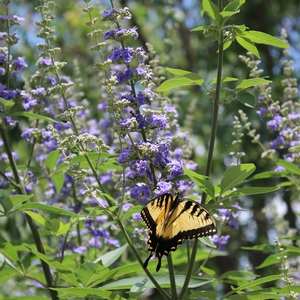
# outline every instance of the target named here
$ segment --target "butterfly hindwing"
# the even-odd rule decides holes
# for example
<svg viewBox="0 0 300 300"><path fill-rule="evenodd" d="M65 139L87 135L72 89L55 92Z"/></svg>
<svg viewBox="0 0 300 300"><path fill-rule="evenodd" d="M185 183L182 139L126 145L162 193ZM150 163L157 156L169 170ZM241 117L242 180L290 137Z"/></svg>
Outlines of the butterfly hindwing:
<svg viewBox="0 0 300 300"><path fill-rule="evenodd" d="M144 267L147 267L148 262L154 253L158 259L157 271L159 270L161 263L161 257L164 255L168 256L170 251L175 251L184 239L191 239L199 237L212 235L216 233L216 224L214 219L208 211L201 205L196 202L185 199L179 200L177 193L174 198L169 194L165 194L150 201L143 209L141 213L142 218L150 230L148 242L150 254L144 263Z"/></svg>

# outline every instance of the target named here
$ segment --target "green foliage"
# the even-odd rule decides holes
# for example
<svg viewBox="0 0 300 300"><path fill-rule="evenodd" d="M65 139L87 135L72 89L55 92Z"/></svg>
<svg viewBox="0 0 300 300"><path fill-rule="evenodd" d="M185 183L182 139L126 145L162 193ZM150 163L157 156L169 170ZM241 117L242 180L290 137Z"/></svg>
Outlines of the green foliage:
<svg viewBox="0 0 300 300"><path fill-rule="evenodd" d="M143 268L143 260L147 250L144 228L137 216L143 207L128 194L130 185L136 178L125 179L126 164L120 163L119 154L126 149L125 137L132 141L137 132L148 143L148 135L143 131L121 133L117 131L105 139L120 143L110 149L99 136L106 134L113 128L107 127L105 132L97 133L92 137L80 131L84 126L76 118L80 112L88 112L100 122L107 116L97 108L98 101L112 101L112 91L118 89L107 74L111 63L103 60L114 46L109 39L102 43L100 37L107 26L102 20L98 28L99 14L89 5L81 13L83 2L65 7L48 0L48 9L57 11L59 17L52 22L53 17L43 4L37 8L43 19L37 23L40 31L38 36L45 39L45 44L39 44L29 56L33 62L35 56L46 57L52 61L52 65L40 70L30 77L27 73L24 85L29 91L33 82L39 87L46 84L49 74L60 83L47 90L42 99L46 103L50 98L54 107L59 105L59 99L63 99L65 110L60 116L49 113L23 111L19 102L0 98L1 115L0 132L6 155L0 174L3 181L0 199L0 285L4 288L0 295L4 299L143 299L145 290L154 289L163 299L297 299L300 292L300 285L292 281L288 266L289 259L299 259L298 237L287 231L280 238L288 244L282 246L277 239L274 246L261 239L260 230L265 230L267 219L260 220L262 214L271 213L264 209L265 199L275 199L275 192L284 187L289 191L294 190L294 199L299 195L299 181L300 169L296 163L272 157L273 162L286 170L279 172L270 171L255 155L257 151L250 142L246 145L247 163L242 163L241 156L236 163L229 160L232 129L227 120L238 112L237 106L241 104L249 112L257 106L255 91L275 82L259 77L243 79L243 71L225 63L225 57L237 57L236 44L260 59L260 45L288 49L288 43L261 31L249 29L246 25L227 24L240 15L240 8L246 6L246 0L231 0L224 8L210 0L202 0L201 16L208 19L207 24L190 29L194 35L202 34L210 40L209 57L187 65L183 56L177 53L183 49L177 46L178 41L171 32L169 41L174 42L167 65L175 66L162 68L175 77L164 80L158 76L162 69L158 67L154 51L150 60L154 71L153 76L159 86L155 93L173 94L174 101L180 96L178 103L183 128L197 134L191 135L195 145L204 146L205 158L188 148L187 142L181 142L180 147L200 162L197 172L184 167L184 174L170 180L174 185L189 178L195 183L195 190L202 194L201 201L217 219L218 239L230 232L234 240L226 252L212 239L205 237L184 243L163 262L160 273L155 273L156 261L150 261L148 268ZM132 22L144 23L149 8L155 9L160 24L148 23L141 28L141 41L149 41L156 25L160 28L169 17L166 13L175 10L136 3L129 3L138 19L132 18ZM58 137L56 150L47 153L37 150L44 129L52 130L53 135L58 135L57 127L70 126L68 136ZM18 118L20 131L34 123L36 130L32 144L19 143L14 131L9 133L5 123L7 117ZM249 211L253 206L254 216L248 216L249 223L238 230L220 211L228 210L231 215L239 211ZM116 115L129 108L124 103L129 100L123 98L120 106L112 106L112 113L107 121L113 122ZM59 44L67 62L74 54L79 60L68 68L67 63L54 60L60 52ZM257 254L261 261L255 260L249 268L237 267L244 258L250 259ZM84 233L90 220L97 222L88 242ZM256 238L247 238L246 233L252 230L252 221L260 225ZM62 73L75 77L76 84L59 82ZM135 176L142 178L155 189L155 172L150 180L146 174ZM17 80L14 84L11 76L7 76L6 87L22 85ZM149 159L135 143L136 154L142 159ZM53 185L54 194L48 200L45 194L49 185ZM161 39L156 39L154 48L164 53ZM166 102L162 101L159 107L161 114L168 114ZM81 106L74 107L72 102L75 98L88 108L84 111ZM94 40L94 45L90 46L83 38L86 34ZM202 53L196 40L191 41L196 45L195 57ZM51 201L57 195L66 195L62 202ZM20 162L12 154L15 148L21 153ZM113 181L108 184L100 175L110 175ZM242 133L235 132L237 144L241 143ZM161 164L160 177L170 168ZM2 24L10 32L13 20ZM114 240L108 242L103 235L112 233ZM149 137L155 137L155 127L149 129ZM225 272L223 266L227 261L232 269ZM26 192L27 183L33 184L33 191ZM177 128L177 123L170 122L167 129ZM89 242L101 242L102 246L90 246ZM84 22L92 29L90 33L82 26ZM136 93L146 83L140 80ZM190 104L195 100L196 105L202 105L200 110ZM121 48L125 50L125 40L120 39ZM172 59L171 55L178 55L178 64ZM299 153L299 145L289 151ZM33 163L35 150L40 155ZM200 172L201 164L205 164L205 172ZM32 14L34 3L28 3ZM79 246L68 249L68 243ZM12 72L13 61L7 63ZM198 97L203 89L207 95ZM36 182L30 177L31 173L37 178ZM171 19L175 22L177 16L172 14ZM38 295L29 295L33 289ZM133 109L130 116L136 119ZM91 66L94 60L96 72ZM109 90L103 90L104 82ZM180 133L172 143L180 139ZM80 194L76 190L81 183ZM16 295L21 289L24 295ZM102 77L99 85L98 72ZM95 53L87 52L90 47ZM121 245L114 247L117 240ZM128 11L121 11L126 17ZM85 253L80 251L86 245ZM127 88L133 84L126 82ZM235 264L230 264L234 256Z"/></svg>

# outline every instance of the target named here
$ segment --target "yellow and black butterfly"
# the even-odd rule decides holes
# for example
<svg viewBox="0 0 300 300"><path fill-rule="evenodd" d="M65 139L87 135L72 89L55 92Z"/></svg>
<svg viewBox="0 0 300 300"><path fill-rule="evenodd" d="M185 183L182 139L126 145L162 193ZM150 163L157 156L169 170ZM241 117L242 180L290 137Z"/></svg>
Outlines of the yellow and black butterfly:
<svg viewBox="0 0 300 300"><path fill-rule="evenodd" d="M196 202L185 199L179 199L179 194L174 195L174 199L171 194L164 194L147 203L141 211L141 216L146 225L149 229L148 250L150 253L149 257L145 260L143 267L146 268L151 257L154 253L158 259L158 263L156 271L159 271L161 264L161 259L163 255L168 256L170 251L175 251L178 245L182 244L183 239L191 239L199 237L208 236L215 234L217 230L215 221L211 214L201 205Z"/></svg>

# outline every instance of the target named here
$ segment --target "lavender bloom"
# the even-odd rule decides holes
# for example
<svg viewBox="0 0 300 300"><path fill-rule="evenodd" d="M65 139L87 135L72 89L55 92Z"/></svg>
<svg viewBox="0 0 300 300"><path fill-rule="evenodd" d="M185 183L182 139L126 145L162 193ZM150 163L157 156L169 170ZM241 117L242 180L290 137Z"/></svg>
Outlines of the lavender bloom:
<svg viewBox="0 0 300 300"><path fill-rule="evenodd" d="M18 58L12 62L12 65L13 69L11 73L11 77L12 77L16 75L17 76L19 75L23 68L27 67L27 65L23 57L20 57Z"/></svg>
<svg viewBox="0 0 300 300"><path fill-rule="evenodd" d="M131 198L135 199L139 201L143 204L144 204L149 200L151 193L151 191L148 185L144 183L137 183L132 189L130 194Z"/></svg>
<svg viewBox="0 0 300 300"><path fill-rule="evenodd" d="M218 237L217 235L213 235L211 238L212 241L216 246L219 250L224 250L226 245L228 244L230 237L229 235L222 236Z"/></svg>
<svg viewBox="0 0 300 300"><path fill-rule="evenodd" d="M276 115L273 120L268 121L267 124L268 129L275 131L279 129L279 126L282 120L282 117L278 115Z"/></svg>
<svg viewBox="0 0 300 300"><path fill-rule="evenodd" d="M236 211L225 209L218 209L220 217L224 224L229 226L232 230L234 228L238 229L239 228L238 223L238 219L237 221L238 214ZM241 209L241 207L236 203L231 206L234 208Z"/></svg>

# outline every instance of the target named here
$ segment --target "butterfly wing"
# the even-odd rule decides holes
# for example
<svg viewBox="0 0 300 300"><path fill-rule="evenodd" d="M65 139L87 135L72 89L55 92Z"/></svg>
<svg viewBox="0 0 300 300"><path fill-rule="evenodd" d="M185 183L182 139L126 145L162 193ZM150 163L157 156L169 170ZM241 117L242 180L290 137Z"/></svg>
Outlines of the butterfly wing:
<svg viewBox="0 0 300 300"><path fill-rule="evenodd" d="M178 245L182 244L183 239L192 239L200 237L213 235L217 232L216 228L216 224L214 219L210 213L201 205L194 201L186 200L181 200L178 204L174 209L167 223L164 231L162 232L156 252L162 253L162 255L168 255L170 251L175 251Z"/></svg>
<svg viewBox="0 0 300 300"><path fill-rule="evenodd" d="M173 200L173 196L169 194L165 194L152 200L145 205L141 212L141 216L146 225L149 229L149 237L148 242L150 254L144 263L144 268L146 268L151 257L155 252L158 245L158 242L161 236L167 220L170 212L174 205L174 200L177 201L177 196Z"/></svg>
<svg viewBox="0 0 300 300"><path fill-rule="evenodd" d="M177 193L174 198L169 194L165 194L150 201L143 209L141 213L142 218L150 230L148 242L150 254L148 258L145 261L143 266L146 268L150 259L154 253L158 260L156 271L160 270L162 256L164 255L168 256L171 251L175 251L184 239L191 239L215 234L217 232L215 220L209 212L201 205L194 201L191 201L186 199L179 201Z"/></svg>

